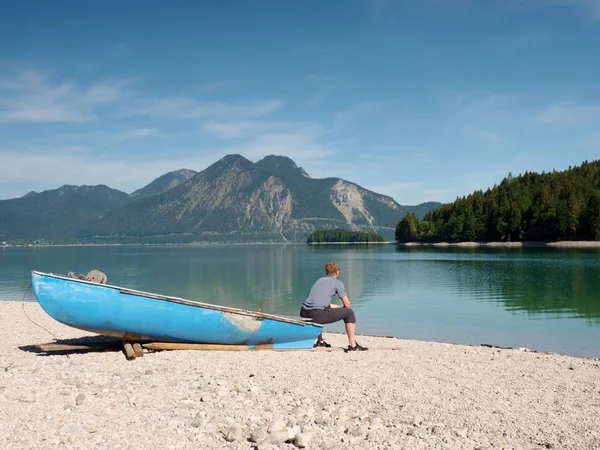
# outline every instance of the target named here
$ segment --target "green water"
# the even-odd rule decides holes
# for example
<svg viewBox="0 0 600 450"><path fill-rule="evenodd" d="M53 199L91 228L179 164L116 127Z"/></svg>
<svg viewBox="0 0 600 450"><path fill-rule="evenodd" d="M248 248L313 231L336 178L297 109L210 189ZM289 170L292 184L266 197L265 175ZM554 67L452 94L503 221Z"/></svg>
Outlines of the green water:
<svg viewBox="0 0 600 450"><path fill-rule="evenodd" d="M22 300L30 283L29 273L31 269L62 274L69 272L84 273L96 268L106 273L110 284L218 304L256 310L260 303L264 312L296 316L301 303L314 280L322 275L325 263L333 258L341 265L340 279L344 282L358 317L357 329L359 333L396 336L404 338L472 344L490 344L557 352L575 355L600 357L600 250L517 249L396 249L393 245L373 246L238 245L210 245L206 246L151 246L7 248L0 249L0 299ZM326 329L341 331L343 326L335 324ZM35 300L29 290L24 299Z"/></svg>

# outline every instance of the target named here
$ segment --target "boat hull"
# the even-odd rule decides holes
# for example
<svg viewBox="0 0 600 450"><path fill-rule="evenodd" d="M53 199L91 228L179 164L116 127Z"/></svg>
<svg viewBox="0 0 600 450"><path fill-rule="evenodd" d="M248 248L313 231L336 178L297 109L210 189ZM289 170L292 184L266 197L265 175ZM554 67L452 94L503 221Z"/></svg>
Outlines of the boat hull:
<svg viewBox="0 0 600 450"><path fill-rule="evenodd" d="M251 347L264 347L277 349L310 348L322 330L322 325L284 317L196 302L174 297L170 297L33 271L32 276L32 287L37 300L45 311L57 321L73 327L101 334L129 340L247 345Z"/></svg>

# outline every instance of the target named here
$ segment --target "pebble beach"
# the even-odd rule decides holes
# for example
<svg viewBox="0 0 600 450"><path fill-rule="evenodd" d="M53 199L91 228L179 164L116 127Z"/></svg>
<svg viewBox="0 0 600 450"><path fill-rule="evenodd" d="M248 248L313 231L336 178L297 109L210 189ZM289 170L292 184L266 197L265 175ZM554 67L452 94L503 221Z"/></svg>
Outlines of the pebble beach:
<svg viewBox="0 0 600 450"><path fill-rule="evenodd" d="M346 353L340 349L348 344L343 334L325 333L325 339L340 351L146 351L143 357L128 362L121 351L112 351L45 355L32 350L34 344L92 335L55 322L36 303L0 302L0 449L368 449L600 449L600 360L506 349L360 336L357 342L372 349L366 352Z"/></svg>

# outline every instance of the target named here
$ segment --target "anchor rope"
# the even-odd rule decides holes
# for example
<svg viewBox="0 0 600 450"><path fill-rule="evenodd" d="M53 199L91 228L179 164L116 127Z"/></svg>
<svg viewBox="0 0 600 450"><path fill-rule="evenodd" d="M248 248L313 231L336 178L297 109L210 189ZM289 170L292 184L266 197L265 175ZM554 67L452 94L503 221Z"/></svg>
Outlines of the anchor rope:
<svg viewBox="0 0 600 450"><path fill-rule="evenodd" d="M26 317L35 325L41 328L47 332L54 337L55 340L58 340L57 336L46 328L33 320L27 313L24 306L25 302L25 298L29 289L31 289L32 285L31 283L23 295L22 304L22 309Z"/></svg>

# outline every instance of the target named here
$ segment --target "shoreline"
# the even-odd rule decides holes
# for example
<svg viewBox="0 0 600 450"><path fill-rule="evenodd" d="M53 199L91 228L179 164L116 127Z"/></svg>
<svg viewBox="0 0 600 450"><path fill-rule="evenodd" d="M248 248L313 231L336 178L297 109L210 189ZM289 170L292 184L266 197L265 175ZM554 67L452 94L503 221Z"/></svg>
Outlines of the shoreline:
<svg viewBox="0 0 600 450"><path fill-rule="evenodd" d="M359 342L371 350L351 354L342 352L208 351L147 351L142 358L127 362L121 351L42 355L32 351L32 345L53 341L51 334L60 340L93 335L55 322L35 302L0 302L0 424L0 448L104 448L259 449L354 449L405 448L416 449L477 448L544 448L587 449L600 447L600 360L514 349L429 342L360 335ZM348 344L344 335L325 330L325 339L337 348Z"/></svg>
<svg viewBox="0 0 600 450"><path fill-rule="evenodd" d="M600 362L600 355L596 356L581 354L571 354L563 352L550 350L536 349L520 346L513 347L487 342L474 343L438 340L417 339L409 338L404 338L392 335L382 335L361 333L359 338L372 338L384 340L401 340L437 344L459 346L473 348L485 347L489 348L505 350L510 350L548 355L552 355L591 360ZM33 298L25 299L26 300L14 298L15 299L6 298L0 299L0 311L3 303L33 305L43 311L34 296ZM337 331L327 330L327 335L335 335L345 337L345 332ZM28 308L28 306L23 306L23 308Z"/></svg>

